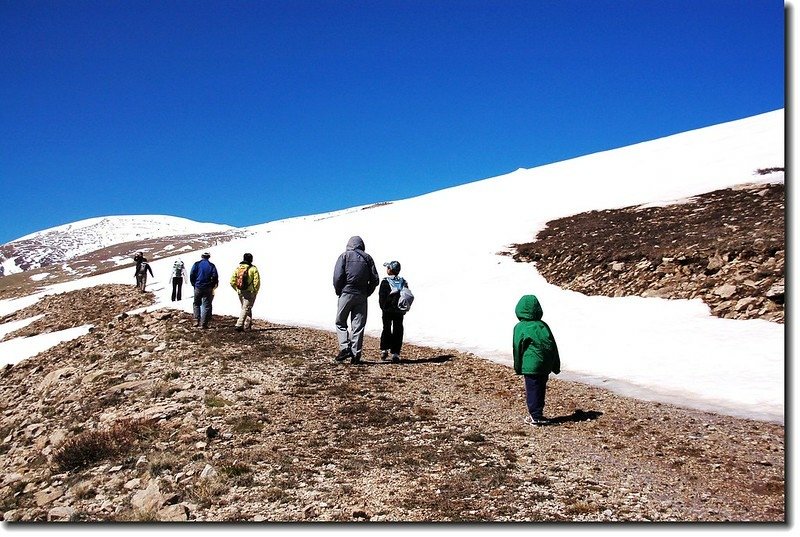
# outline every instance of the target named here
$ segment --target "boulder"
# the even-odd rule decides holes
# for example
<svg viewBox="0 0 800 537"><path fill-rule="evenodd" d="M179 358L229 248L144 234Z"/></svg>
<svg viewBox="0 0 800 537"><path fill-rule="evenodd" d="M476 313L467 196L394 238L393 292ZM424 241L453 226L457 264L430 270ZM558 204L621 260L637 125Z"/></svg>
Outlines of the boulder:
<svg viewBox="0 0 800 537"><path fill-rule="evenodd" d="M140 490L134 494L131 500L132 507L142 511L157 511L163 504L164 498L156 481L152 480L146 489Z"/></svg>

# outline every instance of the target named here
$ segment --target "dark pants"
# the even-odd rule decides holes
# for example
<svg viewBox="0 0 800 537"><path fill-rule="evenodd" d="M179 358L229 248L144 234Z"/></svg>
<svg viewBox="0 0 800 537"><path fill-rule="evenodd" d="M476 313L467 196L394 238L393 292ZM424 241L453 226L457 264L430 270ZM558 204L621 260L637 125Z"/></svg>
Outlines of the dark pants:
<svg viewBox="0 0 800 537"><path fill-rule="evenodd" d="M177 300L181 300L182 287L183 281L183 277L173 277L172 282L172 291L171 300L173 301Z"/></svg>
<svg viewBox="0 0 800 537"><path fill-rule="evenodd" d="M194 290L194 297L193 306L195 319L204 326L208 326L212 316L213 288L203 288L203 289L195 287Z"/></svg>
<svg viewBox="0 0 800 537"><path fill-rule="evenodd" d="M383 328L380 340L380 350L388 350L393 354L399 354L402 346L404 329L403 326L403 319L404 315L402 313L387 311L383 311L382 316Z"/></svg>
<svg viewBox="0 0 800 537"><path fill-rule="evenodd" d="M543 418L543 411L545 403L546 386L549 374L541 375L524 375L526 394L526 399L528 410L532 418Z"/></svg>

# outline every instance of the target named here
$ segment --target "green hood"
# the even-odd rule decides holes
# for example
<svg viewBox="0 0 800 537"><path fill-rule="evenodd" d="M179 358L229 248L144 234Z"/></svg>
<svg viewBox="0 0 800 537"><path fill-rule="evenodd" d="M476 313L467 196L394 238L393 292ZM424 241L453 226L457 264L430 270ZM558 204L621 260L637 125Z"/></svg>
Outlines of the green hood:
<svg viewBox="0 0 800 537"><path fill-rule="evenodd" d="M516 316L521 321L538 321L542 319L543 315L543 311L537 297L533 295L526 295L521 297L515 309Z"/></svg>

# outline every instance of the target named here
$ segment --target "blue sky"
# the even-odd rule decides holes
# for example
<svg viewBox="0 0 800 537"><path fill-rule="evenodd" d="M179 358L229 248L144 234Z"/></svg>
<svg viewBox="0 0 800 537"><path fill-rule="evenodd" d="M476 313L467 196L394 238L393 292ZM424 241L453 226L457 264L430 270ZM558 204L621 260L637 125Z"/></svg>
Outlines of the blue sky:
<svg viewBox="0 0 800 537"><path fill-rule="evenodd" d="M34 231L90 217L114 214L163 214L241 226L416 195L488 177L766 112L784 107L784 3L771 0L445 0L77 1L0 0L0 180L3 194L0 244Z"/></svg>

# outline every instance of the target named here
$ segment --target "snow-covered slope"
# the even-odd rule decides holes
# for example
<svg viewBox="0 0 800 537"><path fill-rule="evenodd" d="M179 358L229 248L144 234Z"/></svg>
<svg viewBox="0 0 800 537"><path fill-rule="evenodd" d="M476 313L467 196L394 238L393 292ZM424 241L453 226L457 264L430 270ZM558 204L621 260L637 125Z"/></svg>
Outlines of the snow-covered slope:
<svg viewBox="0 0 800 537"><path fill-rule="evenodd" d="M0 275L6 275L61 262L112 245L140 239L149 239L167 236L224 231L234 229L230 226L210 223L201 223L178 217L158 215L132 215L128 216L111 216L92 218L44 230L19 238L0 247Z"/></svg>
<svg viewBox="0 0 800 537"><path fill-rule="evenodd" d="M729 320L712 317L703 302L632 297L618 298L587 296L548 284L532 266L497 254L513 243L530 241L549 220L587 211L674 200L734 185L762 180L754 170L784 165L784 115L779 111L618 149L476 182L409 199L315 217L289 219L249 228L251 235L210 249L223 281L214 301L214 314L238 314L239 302L226 281L245 252L251 252L263 278L253 315L272 321L333 330L336 302L332 286L333 265L351 235L360 235L377 263L398 259L417 299L405 322L406 341L438 347L459 349L510 365L514 307L521 294L536 293L561 350L563 377L590 381L643 397L764 419L782 421L784 409L784 326L766 321ZM148 287L166 304L191 311L191 299L169 304L169 269L177 256L152 262L155 275ZM48 293L106 282L131 283L128 269L49 289ZM378 336L382 327L376 297L371 298L367 333ZM189 264L200 256L196 254L180 256ZM331 357L337 352L335 338L331 333ZM479 378L458 380L480 383Z"/></svg>

